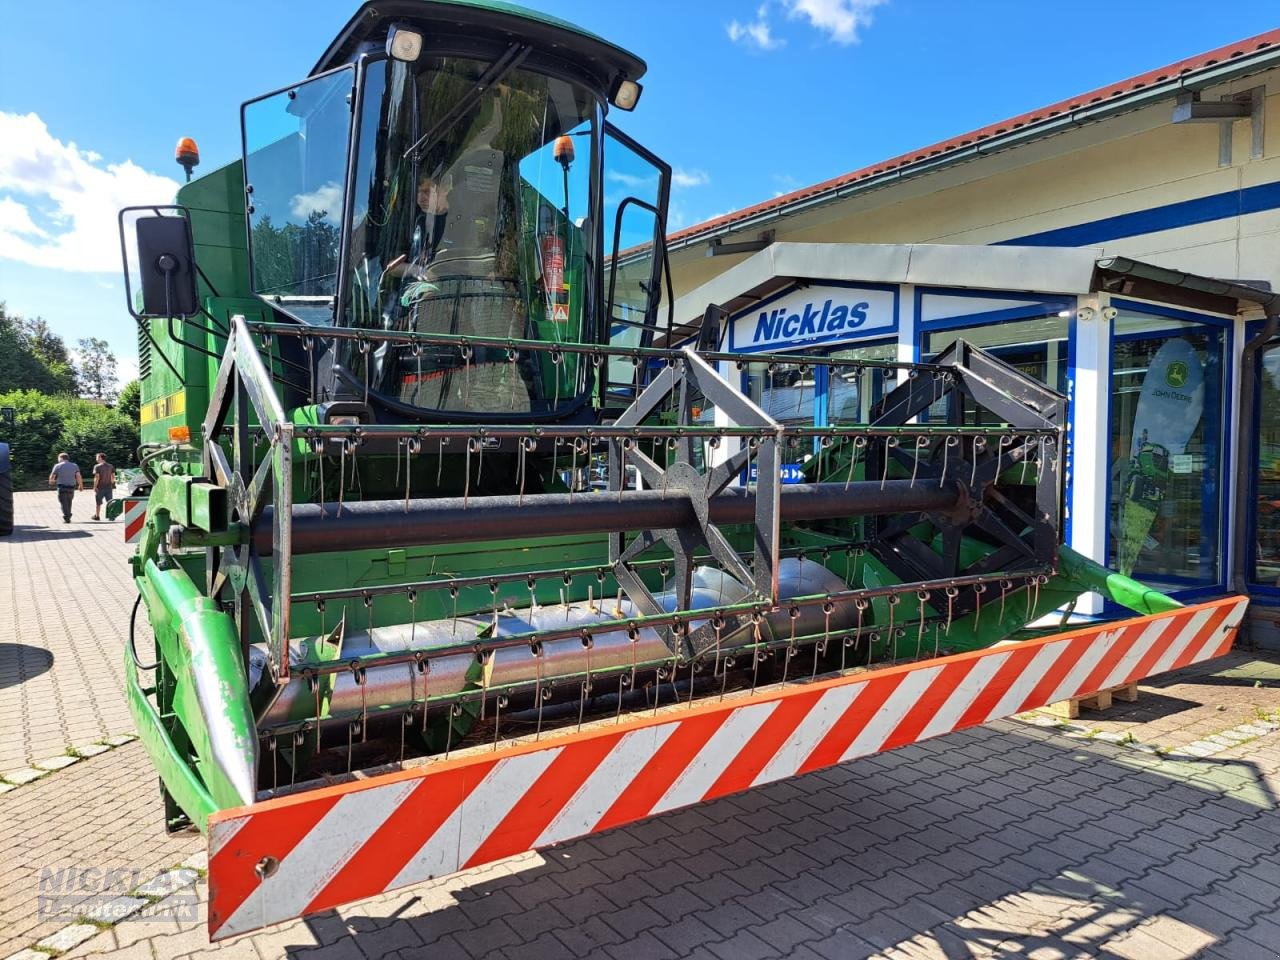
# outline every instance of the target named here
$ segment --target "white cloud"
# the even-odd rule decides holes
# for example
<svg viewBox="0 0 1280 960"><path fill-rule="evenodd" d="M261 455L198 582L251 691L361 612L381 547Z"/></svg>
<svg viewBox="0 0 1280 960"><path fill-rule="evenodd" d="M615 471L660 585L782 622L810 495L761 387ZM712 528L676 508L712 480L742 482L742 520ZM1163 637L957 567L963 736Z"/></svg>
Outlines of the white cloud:
<svg viewBox="0 0 1280 960"><path fill-rule="evenodd" d="M101 155L55 138L38 115L0 112L0 257L38 266L82 272L118 272L121 268L116 214L124 206L172 202L178 186L175 180L147 171L130 161L103 164Z"/></svg>
<svg viewBox="0 0 1280 960"><path fill-rule="evenodd" d="M314 212L320 211L326 214L325 219L337 224L341 218L342 210L342 187L336 182L330 181L309 193L295 195L291 200L291 215L300 221L305 221Z"/></svg>
<svg viewBox="0 0 1280 960"><path fill-rule="evenodd" d="M816 29L826 34L835 42L846 45L859 42L859 31L872 23L871 11L888 0L783 0L791 18L804 18Z"/></svg>
<svg viewBox="0 0 1280 960"><path fill-rule="evenodd" d="M0 234L9 233L40 238L47 238L49 234L34 223L27 208L10 197L0 197Z"/></svg>
<svg viewBox="0 0 1280 960"><path fill-rule="evenodd" d="M762 4L757 8L755 20L747 23L736 20L731 21L727 28L728 37L732 42L755 47L762 50L776 49L784 45L785 41L774 36L768 18L768 4Z"/></svg>
<svg viewBox="0 0 1280 960"><path fill-rule="evenodd" d="M706 172L698 169L687 170L677 167L672 170L672 183L675 188L681 189L707 185L710 181L710 177Z"/></svg>
<svg viewBox="0 0 1280 960"><path fill-rule="evenodd" d="M633 191L643 187L655 187L657 180L657 174L642 176L613 169L606 169L606 178L611 181L619 183Z"/></svg>
<svg viewBox="0 0 1280 960"><path fill-rule="evenodd" d="M768 0L757 7L755 19L749 22L734 20L726 27L730 41L762 50L775 50L785 45L785 39L776 35L770 20L770 6L780 7L790 19L801 19L836 43L847 45L859 43L861 31L873 23L872 11L889 0Z"/></svg>

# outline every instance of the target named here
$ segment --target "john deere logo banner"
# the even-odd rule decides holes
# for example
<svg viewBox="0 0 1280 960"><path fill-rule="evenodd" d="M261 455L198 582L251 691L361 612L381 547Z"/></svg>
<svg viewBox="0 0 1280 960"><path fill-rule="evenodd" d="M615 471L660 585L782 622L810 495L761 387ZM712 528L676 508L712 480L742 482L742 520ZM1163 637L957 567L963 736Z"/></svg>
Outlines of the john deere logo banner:
<svg viewBox="0 0 1280 960"><path fill-rule="evenodd" d="M895 287L847 286L826 285L797 288L757 304L747 311L734 317L730 325L729 346L730 351L746 353L774 351L793 347L860 339L891 334L897 331L897 291Z"/></svg>
<svg viewBox="0 0 1280 960"><path fill-rule="evenodd" d="M1151 534L1166 497L1172 472L1185 473L1183 455L1203 416L1205 395L1204 370L1195 347L1187 339L1175 338L1163 343L1152 358L1142 382L1134 415L1129 460L1119 476L1122 492L1119 511L1118 570L1127 577L1139 566L1144 549L1159 547L1159 539Z"/></svg>

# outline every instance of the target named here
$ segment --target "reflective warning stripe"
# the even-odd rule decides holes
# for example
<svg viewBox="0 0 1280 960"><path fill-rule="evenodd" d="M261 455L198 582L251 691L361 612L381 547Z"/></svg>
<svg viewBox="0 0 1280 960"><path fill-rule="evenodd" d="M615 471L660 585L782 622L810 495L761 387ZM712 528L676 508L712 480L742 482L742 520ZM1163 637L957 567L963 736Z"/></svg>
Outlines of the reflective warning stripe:
<svg viewBox="0 0 1280 960"><path fill-rule="evenodd" d="M124 534L126 543L133 543L139 540L146 518L147 498L124 498L124 504L121 515L124 523Z"/></svg>
<svg viewBox="0 0 1280 960"><path fill-rule="evenodd" d="M1246 610L1247 598L1233 597L1146 617L1099 625L1070 633L811 683L764 689L752 695L646 714L474 754L216 813L209 821L210 937L216 940L669 810L1045 705L1055 699L1074 698L1227 653ZM254 871L263 862L277 864L272 870Z"/></svg>

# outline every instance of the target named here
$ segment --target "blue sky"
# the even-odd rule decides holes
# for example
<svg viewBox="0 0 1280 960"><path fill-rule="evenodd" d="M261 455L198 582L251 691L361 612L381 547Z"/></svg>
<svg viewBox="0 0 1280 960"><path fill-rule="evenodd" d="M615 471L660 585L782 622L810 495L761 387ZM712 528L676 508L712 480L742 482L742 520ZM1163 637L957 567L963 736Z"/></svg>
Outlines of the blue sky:
<svg viewBox="0 0 1280 960"><path fill-rule="evenodd" d="M678 169L671 224L677 228L1280 25L1274 0L1234 0L1207 13L1202 3L1094 0L1044 4L1017 0L767 0L763 3L728 0L531 0L529 5L580 24L640 54L650 64L640 110L613 119ZM124 204L168 200L182 173L172 158L178 136L196 137L205 171L239 156L239 103L302 77L358 6L357 0L223 0L219 2L44 0L5 4L0 39L0 296L15 312L43 315L69 342L90 335L106 338L129 370L136 352L134 327L124 307L114 212Z"/></svg>

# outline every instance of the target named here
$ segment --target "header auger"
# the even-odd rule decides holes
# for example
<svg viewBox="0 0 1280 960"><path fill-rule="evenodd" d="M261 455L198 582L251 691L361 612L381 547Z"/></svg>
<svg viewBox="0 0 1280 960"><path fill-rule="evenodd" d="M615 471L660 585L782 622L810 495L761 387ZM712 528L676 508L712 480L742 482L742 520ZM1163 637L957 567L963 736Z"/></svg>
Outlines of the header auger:
<svg viewBox="0 0 1280 960"><path fill-rule="evenodd" d="M143 383L150 499L133 571L157 641L150 666L130 644L126 675L136 726L161 774L170 828L193 824L210 837L210 934L217 939L518 852L1216 656L1228 648L1245 607L1241 597L1187 608L1060 547L1065 399L962 341L928 363L753 354L749 362L793 372L802 405L807 373L823 366L858 393L857 414L783 423L737 389L747 357L717 351L714 308L701 332L661 322L667 167L603 121L604 103L635 105L641 61L573 27L497 4L368 3L305 82L245 105L246 160L189 184L182 209L148 209L136 226L141 308L131 303L150 352ZM1094 590L1142 616L1062 634L1060 610ZM604 188L611 162L651 189L616 197ZM243 223L245 244L224 246L227 222ZM242 174L247 204L227 199Z"/></svg>

